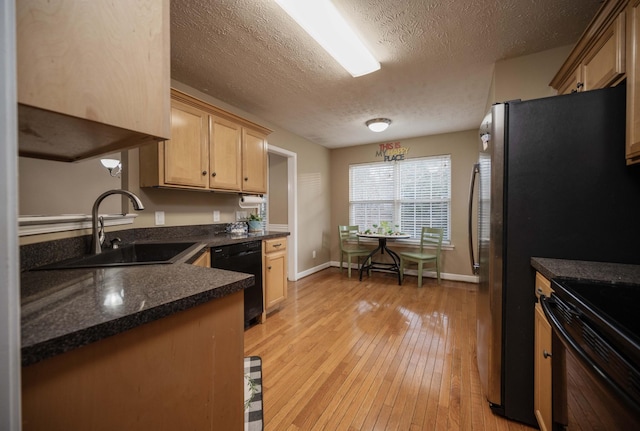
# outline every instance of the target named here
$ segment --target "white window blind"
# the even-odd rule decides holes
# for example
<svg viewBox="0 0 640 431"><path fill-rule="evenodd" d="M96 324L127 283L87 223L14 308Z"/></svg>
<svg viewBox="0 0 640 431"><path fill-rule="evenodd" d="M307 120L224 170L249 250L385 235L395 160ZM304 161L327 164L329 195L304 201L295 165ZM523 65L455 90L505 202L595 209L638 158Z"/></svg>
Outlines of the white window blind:
<svg viewBox="0 0 640 431"><path fill-rule="evenodd" d="M358 225L362 229L372 228L372 224L378 224L382 221L389 221L402 232L410 235L412 239L419 239L422 227L426 226L444 229L444 240L450 241L451 185L451 167L450 154L430 157L410 159L390 163L382 162L350 165L349 191L350 211L350 224Z"/></svg>

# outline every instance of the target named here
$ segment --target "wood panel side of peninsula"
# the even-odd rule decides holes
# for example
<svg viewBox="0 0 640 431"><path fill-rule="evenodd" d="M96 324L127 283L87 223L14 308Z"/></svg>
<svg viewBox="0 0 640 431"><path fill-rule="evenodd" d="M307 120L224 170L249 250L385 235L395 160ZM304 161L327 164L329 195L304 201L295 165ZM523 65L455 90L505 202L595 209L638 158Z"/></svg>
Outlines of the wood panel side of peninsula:
<svg viewBox="0 0 640 431"><path fill-rule="evenodd" d="M207 429L242 430L244 421L243 407L243 291L237 292L172 315L23 368L22 377L23 429L28 430L148 430Z"/></svg>

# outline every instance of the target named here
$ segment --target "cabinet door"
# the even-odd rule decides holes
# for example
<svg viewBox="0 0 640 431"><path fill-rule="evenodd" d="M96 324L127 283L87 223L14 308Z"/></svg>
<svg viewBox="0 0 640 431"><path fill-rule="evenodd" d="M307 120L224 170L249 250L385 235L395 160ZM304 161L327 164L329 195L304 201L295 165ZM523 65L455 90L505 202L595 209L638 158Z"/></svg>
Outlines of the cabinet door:
<svg viewBox="0 0 640 431"><path fill-rule="evenodd" d="M582 70L584 86L585 91L608 87L616 82L625 72L625 14L623 11L616 19L603 33L596 42L592 49L588 52L583 62Z"/></svg>
<svg viewBox="0 0 640 431"><path fill-rule="evenodd" d="M632 0L629 4L626 11L627 21L627 43L626 47L627 51L627 114L626 153L627 163L631 164L640 162L640 51L640 0Z"/></svg>
<svg viewBox="0 0 640 431"><path fill-rule="evenodd" d="M208 184L207 170L208 162L208 114L194 107L177 101L173 101L171 111L171 131L172 139L163 143L163 152L164 158L163 162L164 166L164 183L170 185L206 188Z"/></svg>
<svg viewBox="0 0 640 431"><path fill-rule="evenodd" d="M584 85L582 79L582 67L583 66L579 65L575 72L571 74L569 78L563 83L559 86L558 90L558 94L567 94L584 90Z"/></svg>
<svg viewBox="0 0 640 431"><path fill-rule="evenodd" d="M207 249L193 262L193 265L208 268L212 267L211 266L211 258L210 251L211 250Z"/></svg>
<svg viewBox="0 0 640 431"><path fill-rule="evenodd" d="M128 1L53 2L44 0L18 0L16 4L17 56L17 90L19 103L70 116L164 138L169 137L170 76L169 1L146 0Z"/></svg>
<svg viewBox="0 0 640 431"><path fill-rule="evenodd" d="M243 127L242 156L242 174L243 178L242 185L243 192L258 193L266 193L267 173L267 143L266 136L262 134Z"/></svg>
<svg viewBox="0 0 640 431"><path fill-rule="evenodd" d="M287 294L286 265L286 252L277 252L275 253L270 253L265 255L265 310L277 304L285 299Z"/></svg>
<svg viewBox="0 0 640 431"><path fill-rule="evenodd" d="M239 124L211 115L209 120L210 126L210 175L209 180L210 188L238 191L241 191L241 147L242 129Z"/></svg>
<svg viewBox="0 0 640 431"><path fill-rule="evenodd" d="M544 431L551 430L552 412L552 392L551 388L552 382L551 349L552 330L539 303L535 304L535 343L534 372L535 376L534 385L534 403L535 415L541 430Z"/></svg>

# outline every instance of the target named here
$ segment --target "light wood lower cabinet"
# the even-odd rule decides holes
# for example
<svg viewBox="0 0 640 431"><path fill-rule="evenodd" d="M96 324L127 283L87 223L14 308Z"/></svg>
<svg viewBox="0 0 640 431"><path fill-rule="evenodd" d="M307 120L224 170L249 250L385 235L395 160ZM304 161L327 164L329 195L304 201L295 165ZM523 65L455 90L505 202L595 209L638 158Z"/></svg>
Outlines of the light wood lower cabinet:
<svg viewBox="0 0 640 431"><path fill-rule="evenodd" d="M211 253L209 248L207 248L192 264L196 266L204 267L205 268L210 268L211 266Z"/></svg>
<svg viewBox="0 0 640 431"><path fill-rule="evenodd" d="M265 302L265 312L285 300L287 296L287 256L286 252L287 246L287 239L283 237L281 238L271 239L263 241L263 255L264 263L263 263Z"/></svg>
<svg viewBox="0 0 640 431"><path fill-rule="evenodd" d="M106 431L117 430L128 431L220 430L241 431L244 423L243 404L243 380L244 332L243 291L232 294L166 317L26 367L22 368L22 429L56 431L83 430Z"/></svg>
<svg viewBox="0 0 640 431"><path fill-rule="evenodd" d="M140 186L145 187L158 187L263 194L267 192L267 136L270 130L221 110L176 90L172 90L171 129L172 139L161 143L147 145L140 148Z"/></svg>
<svg viewBox="0 0 640 431"><path fill-rule="evenodd" d="M551 431L552 420L552 330L540 304L536 302L534 314L535 329L534 386L534 404L535 416L542 431ZM538 298L542 295L549 297L551 293L549 280L536 273L536 295Z"/></svg>

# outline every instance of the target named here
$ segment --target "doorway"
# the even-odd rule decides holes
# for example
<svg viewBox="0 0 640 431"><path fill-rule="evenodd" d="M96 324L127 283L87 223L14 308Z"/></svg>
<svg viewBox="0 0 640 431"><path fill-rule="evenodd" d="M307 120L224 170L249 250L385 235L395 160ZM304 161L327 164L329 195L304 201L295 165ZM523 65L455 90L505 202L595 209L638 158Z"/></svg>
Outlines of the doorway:
<svg viewBox="0 0 640 431"><path fill-rule="evenodd" d="M286 201L286 222L284 213L278 212L275 215L276 218L273 223L275 230L282 230L287 231L291 234L288 239L287 256L288 262L287 276L290 281L295 281L298 279L297 262L297 241L298 237L297 230L297 155L296 153L268 144L268 151L270 161L272 156L276 166L282 164L282 171L278 168L274 170L275 174L273 188L271 182L271 171L269 175L268 198L269 213L271 213L271 196L273 193L273 202ZM269 217L268 224L272 225L271 215Z"/></svg>

